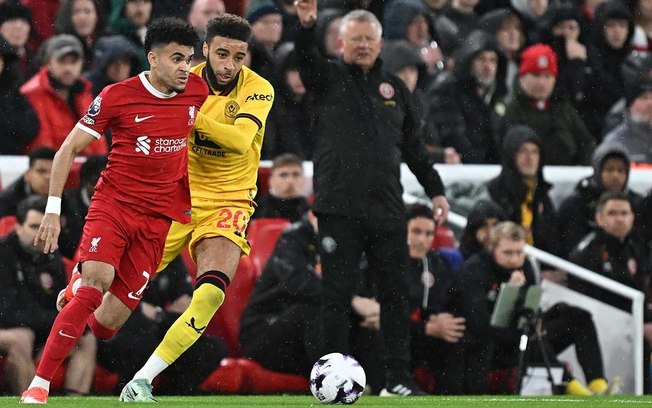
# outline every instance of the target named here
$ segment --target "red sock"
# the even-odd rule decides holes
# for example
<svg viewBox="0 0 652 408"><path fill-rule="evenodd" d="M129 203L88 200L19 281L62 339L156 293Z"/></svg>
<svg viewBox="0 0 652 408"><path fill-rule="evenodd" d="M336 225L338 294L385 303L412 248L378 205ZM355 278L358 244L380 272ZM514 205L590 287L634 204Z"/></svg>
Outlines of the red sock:
<svg viewBox="0 0 652 408"><path fill-rule="evenodd" d="M46 380L51 381L55 372L62 362L68 355L72 348L77 344L83 333L89 316L100 306L103 297L102 293L98 289L87 286L82 286L77 291L74 297L65 308L64 307L55 320L47 340L39 366L36 372L38 376Z"/></svg>
<svg viewBox="0 0 652 408"><path fill-rule="evenodd" d="M119 330L109 328L103 325L95 318L94 314L91 314L87 322L92 332L97 339L106 340L112 338Z"/></svg>

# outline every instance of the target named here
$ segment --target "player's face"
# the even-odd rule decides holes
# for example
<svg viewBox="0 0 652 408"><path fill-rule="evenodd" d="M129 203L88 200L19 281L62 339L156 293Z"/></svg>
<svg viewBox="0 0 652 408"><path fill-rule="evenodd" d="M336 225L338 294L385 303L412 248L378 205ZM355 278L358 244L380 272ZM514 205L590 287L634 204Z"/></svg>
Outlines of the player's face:
<svg viewBox="0 0 652 408"><path fill-rule="evenodd" d="M47 196L48 192L52 165L52 160L36 159L33 164L25 173L24 178L26 182L30 187L33 193L43 196Z"/></svg>
<svg viewBox="0 0 652 408"><path fill-rule="evenodd" d="M35 210L29 210L26 215L25 222L22 224L16 224L16 231L20 244L25 250L37 253L41 253L43 249L36 248L33 244L44 214Z"/></svg>
<svg viewBox="0 0 652 408"><path fill-rule="evenodd" d="M363 70L367 71L371 69L379 56L382 44L381 30L375 23L363 21L349 21L341 34L339 40L340 48L342 51L342 58L346 63L358 65Z"/></svg>
<svg viewBox="0 0 652 408"><path fill-rule="evenodd" d="M500 239L493 251L494 260L498 266L508 270L521 269L525 261L525 255L524 248L525 244L524 241L515 241L511 239Z"/></svg>
<svg viewBox="0 0 652 408"><path fill-rule="evenodd" d="M151 76L150 80L157 89L165 93L178 92L183 92L187 84L192 58L194 51L192 46L181 45L177 43L173 42L164 46L156 47L149 53L148 58L151 68Z"/></svg>
<svg viewBox="0 0 652 408"><path fill-rule="evenodd" d="M204 43L203 50L204 54L213 73L217 79L219 85L225 85L231 82L237 75L244 64L248 48L248 43L240 40L220 36L216 36L209 43Z"/></svg>
<svg viewBox="0 0 652 408"><path fill-rule="evenodd" d="M422 217L418 217L410 220L407 225L408 235L407 234L410 257L414 259L419 259L424 257L431 248L434 240L435 230L435 223L433 219Z"/></svg>

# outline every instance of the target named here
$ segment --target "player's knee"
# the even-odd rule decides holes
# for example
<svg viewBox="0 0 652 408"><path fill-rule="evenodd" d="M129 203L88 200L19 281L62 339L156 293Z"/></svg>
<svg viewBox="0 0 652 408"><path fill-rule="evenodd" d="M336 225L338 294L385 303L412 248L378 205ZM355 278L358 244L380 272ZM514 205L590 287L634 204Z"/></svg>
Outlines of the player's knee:
<svg viewBox="0 0 652 408"><path fill-rule="evenodd" d="M102 340L106 340L112 338L118 331L118 329L112 329L105 326L100 323L92 313L87 322L87 323L93 334L96 338Z"/></svg>

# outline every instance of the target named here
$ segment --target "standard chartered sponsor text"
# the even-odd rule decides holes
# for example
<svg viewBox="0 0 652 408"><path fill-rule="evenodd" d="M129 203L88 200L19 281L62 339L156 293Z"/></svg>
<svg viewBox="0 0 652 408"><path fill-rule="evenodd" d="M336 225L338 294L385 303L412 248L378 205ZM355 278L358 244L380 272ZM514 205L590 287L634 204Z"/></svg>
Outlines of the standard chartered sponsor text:
<svg viewBox="0 0 652 408"><path fill-rule="evenodd" d="M187 142L187 138L180 138L176 139L157 139L154 148L154 152L159 153L166 153L177 152L185 148Z"/></svg>

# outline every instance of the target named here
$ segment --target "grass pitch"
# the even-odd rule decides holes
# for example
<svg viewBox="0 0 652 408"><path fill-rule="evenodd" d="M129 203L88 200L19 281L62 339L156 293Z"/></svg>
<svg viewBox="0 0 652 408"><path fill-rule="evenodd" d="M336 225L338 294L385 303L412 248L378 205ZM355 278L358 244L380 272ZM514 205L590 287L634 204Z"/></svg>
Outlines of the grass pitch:
<svg viewBox="0 0 652 408"><path fill-rule="evenodd" d="M442 408L510 408L514 407L535 408L562 408L571 407L575 408L632 407L646 406L652 408L652 396L637 397L631 396L589 397L565 397L561 396L535 397L500 396L478 396L444 397L438 396L403 398L382 398L374 396L364 396L355 403L355 407L419 407ZM217 407L221 408L240 407L320 407L324 406L311 396L275 396L206 396L186 397L164 396L158 398L159 402L156 406L165 407ZM47 406L62 407L106 408L113 407L125 407L124 403L119 403L116 395L107 397L51 397ZM0 397L0 406L17 406L19 397ZM146 404L134 404L139 407Z"/></svg>

